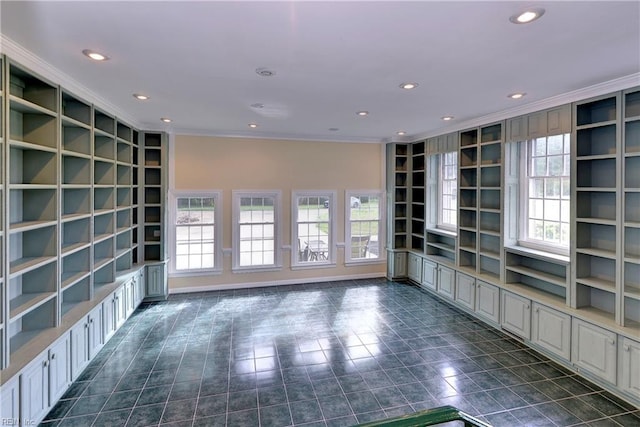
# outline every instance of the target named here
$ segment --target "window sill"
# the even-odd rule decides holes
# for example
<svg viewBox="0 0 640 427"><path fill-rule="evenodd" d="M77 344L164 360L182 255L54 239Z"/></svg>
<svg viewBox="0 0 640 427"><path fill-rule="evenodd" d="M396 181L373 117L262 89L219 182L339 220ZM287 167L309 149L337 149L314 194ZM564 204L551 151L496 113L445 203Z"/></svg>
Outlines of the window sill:
<svg viewBox="0 0 640 427"><path fill-rule="evenodd" d="M457 233L446 229L440 228L426 228L426 232L430 233L437 234L447 237L451 237L453 238L457 237Z"/></svg>
<svg viewBox="0 0 640 427"><path fill-rule="evenodd" d="M282 265L274 265L276 266L256 267L235 267L231 270L234 274L241 273L254 273L269 272L282 271Z"/></svg>
<svg viewBox="0 0 640 427"><path fill-rule="evenodd" d="M214 275L220 275L223 273L222 269L209 269L205 270L197 270L175 271L169 271L168 277L172 278L185 277L201 276Z"/></svg>
<svg viewBox="0 0 640 427"><path fill-rule="evenodd" d="M570 264L570 257L567 255L562 255L557 253L545 251L539 249L535 249L523 246L516 245L514 246L505 246L505 250L512 253L516 253L537 258L542 260L554 262L559 264L568 265Z"/></svg>
<svg viewBox="0 0 640 427"><path fill-rule="evenodd" d="M375 258L377 259L365 260L356 260L346 261L344 265L348 267L366 265L386 264L386 259L380 258Z"/></svg>
<svg viewBox="0 0 640 427"><path fill-rule="evenodd" d="M337 266L336 263L327 262L329 263L324 263L302 264L298 264L291 267L291 270L307 270L311 269L328 268L334 268Z"/></svg>

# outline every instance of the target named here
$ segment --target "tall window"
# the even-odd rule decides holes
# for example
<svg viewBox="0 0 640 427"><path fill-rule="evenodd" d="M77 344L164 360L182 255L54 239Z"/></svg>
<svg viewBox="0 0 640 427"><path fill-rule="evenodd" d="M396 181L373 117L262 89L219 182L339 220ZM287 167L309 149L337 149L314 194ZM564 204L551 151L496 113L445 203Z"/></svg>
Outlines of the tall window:
<svg viewBox="0 0 640 427"><path fill-rule="evenodd" d="M280 194L276 192L234 192L234 268L254 268L275 267L279 265L278 238Z"/></svg>
<svg viewBox="0 0 640 427"><path fill-rule="evenodd" d="M346 261L372 261L380 258L380 248L382 225L381 217L382 213L382 200L379 192L359 192L355 193L347 192L346 197L347 227L345 227L346 231Z"/></svg>
<svg viewBox="0 0 640 427"><path fill-rule="evenodd" d="M220 193L210 193L208 194L185 194L177 195L174 200L174 223L175 241L174 268L177 272L213 270L219 268L219 246L217 228L221 211L219 204Z"/></svg>
<svg viewBox="0 0 640 427"><path fill-rule="evenodd" d="M438 221L438 227L447 228L455 231L457 223L457 157L457 152L448 152L440 154L439 182L438 193L439 198Z"/></svg>
<svg viewBox="0 0 640 427"><path fill-rule="evenodd" d="M292 237L293 241L293 256L292 265L331 264L335 258L333 244L333 235L335 211L334 203L336 199L334 192L295 192L292 198L293 213L292 211L293 225Z"/></svg>
<svg viewBox="0 0 640 427"><path fill-rule="evenodd" d="M534 139L523 143L526 150L526 165L521 169L524 174L522 181L521 193L523 197L522 206L525 213L521 227L520 238L525 243L544 246L548 248L568 252L570 235L570 139L569 134L565 134Z"/></svg>

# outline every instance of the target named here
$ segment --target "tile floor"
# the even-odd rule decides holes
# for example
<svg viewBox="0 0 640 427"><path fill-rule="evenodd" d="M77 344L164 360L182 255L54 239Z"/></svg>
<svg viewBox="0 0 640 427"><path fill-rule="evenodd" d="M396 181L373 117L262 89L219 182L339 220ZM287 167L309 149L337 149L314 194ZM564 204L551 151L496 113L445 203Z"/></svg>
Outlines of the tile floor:
<svg viewBox="0 0 640 427"><path fill-rule="evenodd" d="M640 411L499 332L414 286L377 279L229 291L222 291L172 296L166 302L142 305L97 356L48 415L44 426L287 426L347 426L443 405L455 406L496 426L640 426Z"/></svg>

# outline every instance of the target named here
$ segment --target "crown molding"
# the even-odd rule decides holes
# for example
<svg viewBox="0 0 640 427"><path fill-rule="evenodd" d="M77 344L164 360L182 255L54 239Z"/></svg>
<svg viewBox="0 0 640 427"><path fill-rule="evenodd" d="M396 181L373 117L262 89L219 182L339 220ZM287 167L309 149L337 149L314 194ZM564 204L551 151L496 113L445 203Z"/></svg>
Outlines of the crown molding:
<svg viewBox="0 0 640 427"><path fill-rule="evenodd" d="M11 39L0 33L0 53L5 54L9 59L50 81L55 85L60 87L76 96L81 98L98 108L115 116L119 119L128 124L137 128L141 128L140 123L134 117L112 104L71 77L26 49Z"/></svg>
<svg viewBox="0 0 640 427"><path fill-rule="evenodd" d="M260 139L267 140L272 140L310 142L326 142L349 143L380 144L385 141L375 138L363 138L343 137L327 138L326 136L304 135L296 135L276 133L256 132L246 133L248 132L219 132L201 131L185 128L174 128L169 131L177 135L210 137L221 138Z"/></svg>
<svg viewBox="0 0 640 427"><path fill-rule="evenodd" d="M413 142L449 133L489 124L495 122L516 117L575 102L585 100L591 98L634 87L640 85L640 72L597 84L548 98L505 110L478 117L457 123L453 125L426 132L400 138L394 138L386 140L385 142Z"/></svg>

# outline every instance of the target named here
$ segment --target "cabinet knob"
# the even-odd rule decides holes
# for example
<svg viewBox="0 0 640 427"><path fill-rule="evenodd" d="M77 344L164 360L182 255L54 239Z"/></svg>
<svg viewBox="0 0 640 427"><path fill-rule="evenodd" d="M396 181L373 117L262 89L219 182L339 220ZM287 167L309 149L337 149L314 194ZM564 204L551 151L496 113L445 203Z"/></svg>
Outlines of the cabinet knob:
<svg viewBox="0 0 640 427"><path fill-rule="evenodd" d="M50 361L46 360L43 362L43 366L45 367L48 367L49 366L49 362Z"/></svg>
<svg viewBox="0 0 640 427"><path fill-rule="evenodd" d="M90 319L89 322L91 324L93 324L94 320L92 319Z"/></svg>
<svg viewBox="0 0 640 427"><path fill-rule="evenodd" d="M614 339L610 339L609 342L611 345L615 345L615 341Z"/></svg>
<svg viewBox="0 0 640 427"><path fill-rule="evenodd" d="M530 309L530 306L527 304L525 308L528 310Z"/></svg>
<svg viewBox="0 0 640 427"><path fill-rule="evenodd" d="M624 345L623 347L625 352L629 352L630 350L630 346L628 345Z"/></svg>
<svg viewBox="0 0 640 427"><path fill-rule="evenodd" d="M86 328L87 330L89 326L86 322L84 325L85 330Z"/></svg>
<svg viewBox="0 0 640 427"><path fill-rule="evenodd" d="M55 360L56 356L56 355L54 352L51 356L51 359L54 360Z"/></svg>
<svg viewBox="0 0 640 427"><path fill-rule="evenodd" d="M538 308L536 308L535 311L537 313L539 313L540 309Z"/></svg>

